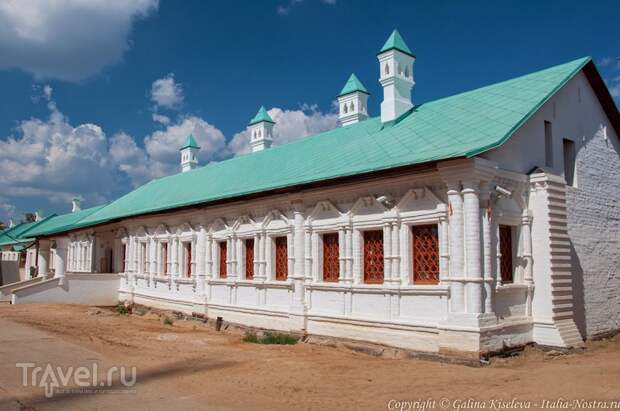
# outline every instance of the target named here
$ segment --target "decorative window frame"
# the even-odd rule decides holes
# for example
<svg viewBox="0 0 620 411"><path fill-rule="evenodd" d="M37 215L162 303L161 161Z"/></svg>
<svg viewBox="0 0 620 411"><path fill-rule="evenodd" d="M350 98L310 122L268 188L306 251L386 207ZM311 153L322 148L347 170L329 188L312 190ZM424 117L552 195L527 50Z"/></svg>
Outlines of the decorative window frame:
<svg viewBox="0 0 620 411"><path fill-rule="evenodd" d="M292 220L280 211L276 209L268 212L262 223L262 229L265 235L266 277L265 283L281 284L292 282L291 273L293 273L294 264L293 233L294 228ZM275 242L277 237L287 237L287 281L276 280L275 264L276 260L276 247Z"/></svg>

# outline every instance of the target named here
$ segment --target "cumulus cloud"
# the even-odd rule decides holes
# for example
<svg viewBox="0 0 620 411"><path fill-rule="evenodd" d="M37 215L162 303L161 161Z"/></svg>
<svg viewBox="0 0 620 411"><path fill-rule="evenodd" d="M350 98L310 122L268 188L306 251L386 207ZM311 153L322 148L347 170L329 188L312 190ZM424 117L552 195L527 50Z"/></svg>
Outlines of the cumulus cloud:
<svg viewBox="0 0 620 411"><path fill-rule="evenodd" d="M93 203L98 202L105 198L109 188L114 186L114 177L109 165L106 136L101 127L88 123L73 127L68 120L57 108L50 88L43 92L48 96L49 119L45 120L31 118L20 123L16 129L18 136L11 136L0 141L0 192L13 198L29 198L32 204L43 200L53 203L68 203L75 194L80 193ZM6 207L0 207L0 213L8 216L10 210Z"/></svg>
<svg viewBox="0 0 620 411"><path fill-rule="evenodd" d="M164 77L156 80L152 83L151 90L151 100L155 103L156 107L161 107L171 109L176 109L183 103L184 95L182 85L176 82L173 72Z"/></svg>
<svg viewBox="0 0 620 411"><path fill-rule="evenodd" d="M159 121L162 128L140 138L121 132L108 136L99 125L90 123L72 125L68 117L61 112L54 101L52 88L48 86L36 87L38 99L46 103L49 111L49 117L45 119L32 118L21 122L14 130L14 134L0 140L0 192L3 196L0 200L0 221L38 209L69 209L70 200L76 195L83 196L86 207L109 201L152 179L180 172L180 148L189 134L193 134L201 149L198 154L199 163L203 165L213 161L218 161L249 151L249 138L247 129L234 135L232 139L227 139L220 129L200 117L192 115L179 115L174 121L167 117L165 121ZM274 107L268 111L276 123L274 130L274 144L281 144L335 127L337 123L337 116L333 113L323 113L314 106L305 105L295 111Z"/></svg>
<svg viewBox="0 0 620 411"><path fill-rule="evenodd" d="M5 0L0 3L0 68L17 68L33 74L37 78L54 78L70 81L78 81L96 74L104 67L118 62L130 45L128 38L134 21L145 17L158 8L158 0L128 0L120 1L98 0L47 0L27 1Z"/></svg>
<svg viewBox="0 0 620 411"><path fill-rule="evenodd" d="M267 111L276 124L273 131L274 145L284 144L294 140L334 128L338 125L337 114L333 113L324 113L318 110L316 106L303 105L299 110L287 110L279 108L273 108ZM249 137L249 130L247 129L234 135L228 146L229 152L233 154L241 154L250 152Z"/></svg>

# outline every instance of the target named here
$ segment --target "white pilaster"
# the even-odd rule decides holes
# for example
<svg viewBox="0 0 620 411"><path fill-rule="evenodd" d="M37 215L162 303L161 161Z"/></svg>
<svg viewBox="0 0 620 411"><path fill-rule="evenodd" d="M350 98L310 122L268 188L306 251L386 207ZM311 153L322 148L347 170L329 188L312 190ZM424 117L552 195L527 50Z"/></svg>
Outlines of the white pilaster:
<svg viewBox="0 0 620 411"><path fill-rule="evenodd" d="M482 279L481 243L480 226L481 228L480 214L479 189L479 181L475 180L467 180L464 182L463 195L463 202L465 222L465 244L467 264L467 312L476 314L483 312L482 307Z"/></svg>
<svg viewBox="0 0 620 411"><path fill-rule="evenodd" d="M463 312L465 307L464 304L464 290L463 286L464 270L464 254L463 211L463 203L459 188L458 183L454 182L448 185L448 196L450 216L449 251L450 256L449 265L449 271L451 283L451 310L454 312Z"/></svg>

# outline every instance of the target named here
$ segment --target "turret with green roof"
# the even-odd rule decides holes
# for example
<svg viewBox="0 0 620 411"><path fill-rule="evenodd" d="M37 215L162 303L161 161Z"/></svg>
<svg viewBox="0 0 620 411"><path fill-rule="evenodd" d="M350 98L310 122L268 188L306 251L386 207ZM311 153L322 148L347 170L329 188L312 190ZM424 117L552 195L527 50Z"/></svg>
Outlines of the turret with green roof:
<svg viewBox="0 0 620 411"><path fill-rule="evenodd" d="M370 94L365 87L357 77L354 73L352 73L342 89L338 97L341 97L348 94L358 91L366 94Z"/></svg>
<svg viewBox="0 0 620 411"><path fill-rule="evenodd" d="M269 123L276 124L275 123L270 116L264 106L261 106L257 113L252 120L251 120L249 124L250 126L258 123L264 121Z"/></svg>
<svg viewBox="0 0 620 411"><path fill-rule="evenodd" d="M185 143L180 149L181 150L183 150L187 148L191 148L200 149L193 135L193 133L190 133L187 137Z"/></svg>
<svg viewBox="0 0 620 411"><path fill-rule="evenodd" d="M192 133L190 133L187 137L184 145L180 148L181 154L181 166L182 172L189 171L197 167L198 163L197 158L197 154L200 149Z"/></svg>
<svg viewBox="0 0 620 411"><path fill-rule="evenodd" d="M353 72L342 89L338 97L339 114L338 117L339 122L342 126L346 126L352 124L362 121L368 118L367 107L367 101L369 93L365 87Z"/></svg>
<svg viewBox="0 0 620 411"><path fill-rule="evenodd" d="M383 88L384 97L381 106L381 121L385 124L393 122L414 108L411 91L414 85L413 74L413 66L415 57L403 39L399 32L395 29L391 34L381 49L377 56L379 61L380 75L379 81Z"/></svg>
<svg viewBox="0 0 620 411"><path fill-rule="evenodd" d="M250 141L250 145L253 152L261 151L270 147L273 141L273 128L275 123L268 113L264 106L261 106L254 118L249 122Z"/></svg>
<svg viewBox="0 0 620 411"><path fill-rule="evenodd" d="M400 34L395 28L381 49L378 54L380 54L390 50L395 49L400 51L410 56L415 58L415 56L409 48Z"/></svg>

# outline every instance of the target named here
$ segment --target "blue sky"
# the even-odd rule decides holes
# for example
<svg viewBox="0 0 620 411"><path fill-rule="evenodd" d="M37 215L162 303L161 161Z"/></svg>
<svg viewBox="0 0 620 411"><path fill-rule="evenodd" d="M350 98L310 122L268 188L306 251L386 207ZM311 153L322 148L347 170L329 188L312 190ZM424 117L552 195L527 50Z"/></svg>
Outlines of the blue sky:
<svg viewBox="0 0 620 411"><path fill-rule="evenodd" d="M129 0L112 5L104 0L54 2L43 0L33 5L16 2L0 3L0 88L5 99L0 111L0 221L19 220L24 212L40 210L45 214L69 212L69 199L75 195L83 196L85 207L109 201L151 179L178 171L178 147L186 134L193 131L202 147L201 163L220 160L247 151L245 126L261 104L266 106L276 121L276 143L280 144L336 126L332 102L351 72L355 72L371 93L369 104L371 115L377 115L381 98L376 53L392 30L397 27L416 55L414 101L419 103L450 95L588 55L593 57L618 102L620 97L620 4L616 1L505 1L389 1L315 0L213 1Z"/></svg>

